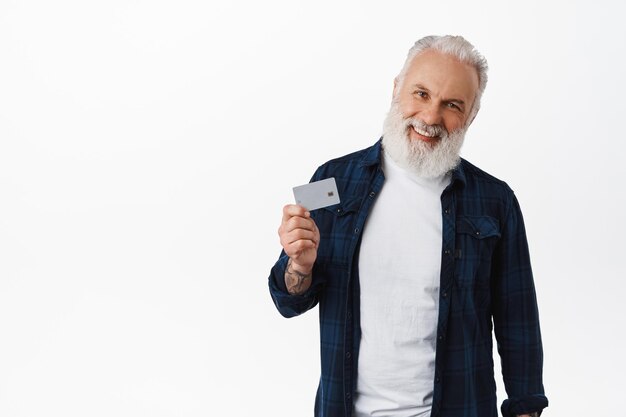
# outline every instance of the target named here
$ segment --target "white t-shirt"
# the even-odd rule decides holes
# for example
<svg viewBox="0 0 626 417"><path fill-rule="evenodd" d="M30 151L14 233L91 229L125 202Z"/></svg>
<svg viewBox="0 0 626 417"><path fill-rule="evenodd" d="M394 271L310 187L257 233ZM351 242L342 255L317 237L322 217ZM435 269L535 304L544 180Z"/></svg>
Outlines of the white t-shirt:
<svg viewBox="0 0 626 417"><path fill-rule="evenodd" d="M357 390L354 403L356 416L430 417L433 391L442 241L442 214L440 196L450 181L450 174L429 180L421 178L401 168L383 151L383 166L385 182L364 227L359 259L361 337L358 364Z"/></svg>

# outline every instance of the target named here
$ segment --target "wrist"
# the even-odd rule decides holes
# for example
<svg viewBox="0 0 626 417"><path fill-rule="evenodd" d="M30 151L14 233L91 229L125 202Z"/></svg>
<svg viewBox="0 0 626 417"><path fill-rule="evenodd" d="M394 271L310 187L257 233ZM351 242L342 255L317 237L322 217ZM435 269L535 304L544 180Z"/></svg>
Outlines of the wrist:
<svg viewBox="0 0 626 417"><path fill-rule="evenodd" d="M311 265L308 266L299 264L290 259L288 263L287 268L296 273L299 275L306 276L311 275L312 273L313 266Z"/></svg>
<svg viewBox="0 0 626 417"><path fill-rule="evenodd" d="M295 268L291 259L289 259L285 273L285 282L287 290L290 294L296 295L300 295L304 294L311 284L312 280L312 267L310 272L304 273Z"/></svg>

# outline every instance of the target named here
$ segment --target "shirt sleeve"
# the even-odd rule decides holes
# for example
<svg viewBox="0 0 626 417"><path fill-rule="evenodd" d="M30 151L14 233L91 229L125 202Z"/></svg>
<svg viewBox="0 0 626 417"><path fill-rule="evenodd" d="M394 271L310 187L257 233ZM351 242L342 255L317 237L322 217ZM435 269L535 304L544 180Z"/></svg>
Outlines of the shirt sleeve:
<svg viewBox="0 0 626 417"><path fill-rule="evenodd" d="M323 285L320 275L321 272L319 266L315 263L312 272L312 282L310 287L301 295L290 294L287 290L284 280L284 276L287 263L289 257L282 251L280 257L271 270L269 278L269 289L273 301L280 314L288 318L299 315L312 308L319 302L318 295Z"/></svg>
<svg viewBox="0 0 626 417"><path fill-rule="evenodd" d="M282 249L279 258L270 271L268 282L270 294L275 305L281 315L288 318L299 315L316 306L319 300L318 296L324 285L324 281L322 277L324 273L322 266L316 261L313 267L312 274L312 281L311 285L307 291L300 295L290 294L287 289L284 279L284 275L289 258ZM322 168L320 166L309 181L312 182L317 181L320 177ZM315 213L311 213L311 217L315 220Z"/></svg>
<svg viewBox="0 0 626 417"><path fill-rule="evenodd" d="M536 411L540 412L549 405L545 395L542 381L543 353L536 296L524 223L519 203L510 188L510 203L505 221L502 225L502 235L495 249L492 276L493 282L492 299L494 327L502 368L504 383L508 397L501 406L503 417L514 417L520 414L529 413Z"/></svg>

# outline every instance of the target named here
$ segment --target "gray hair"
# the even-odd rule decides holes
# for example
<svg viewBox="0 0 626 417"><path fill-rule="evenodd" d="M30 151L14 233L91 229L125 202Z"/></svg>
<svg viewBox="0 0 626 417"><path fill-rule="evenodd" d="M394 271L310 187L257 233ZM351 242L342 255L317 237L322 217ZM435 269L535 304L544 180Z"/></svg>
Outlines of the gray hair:
<svg viewBox="0 0 626 417"><path fill-rule="evenodd" d="M473 66L477 71L479 82L479 87L473 104L471 113L468 118L467 125L471 123L480 108L480 100L487 83L487 73L488 67L487 62L483 55L475 49L473 45L461 36L456 36L447 35L443 36L427 36L417 41L409 51L406 60L402 69L396 78L397 85L401 85L412 61L416 56L428 49L433 49L445 54L453 56L462 62Z"/></svg>

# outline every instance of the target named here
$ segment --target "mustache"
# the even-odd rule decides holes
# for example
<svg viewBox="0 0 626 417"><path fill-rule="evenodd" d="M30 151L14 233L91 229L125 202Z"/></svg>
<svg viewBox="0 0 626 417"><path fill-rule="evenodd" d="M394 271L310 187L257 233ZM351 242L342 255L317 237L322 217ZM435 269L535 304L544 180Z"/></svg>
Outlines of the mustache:
<svg viewBox="0 0 626 417"><path fill-rule="evenodd" d="M423 121L417 118L409 118L405 120L405 125L407 128L411 126L417 129L425 132L431 136L436 136L445 137L450 133L441 125L431 125L427 124Z"/></svg>

